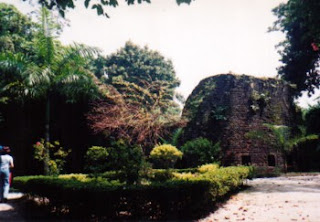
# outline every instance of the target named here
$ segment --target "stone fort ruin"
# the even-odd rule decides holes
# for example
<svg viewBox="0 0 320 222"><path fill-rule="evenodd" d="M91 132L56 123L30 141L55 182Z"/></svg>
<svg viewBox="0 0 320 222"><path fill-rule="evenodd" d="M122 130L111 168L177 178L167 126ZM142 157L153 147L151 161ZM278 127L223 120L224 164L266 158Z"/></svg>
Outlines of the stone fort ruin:
<svg viewBox="0 0 320 222"><path fill-rule="evenodd" d="M269 130L262 124L266 123L290 126L294 117L294 108L290 96L290 87L280 80L271 78L265 79L256 78L244 75L222 74L203 79L193 91L187 100L182 114L188 121L187 125L184 132L183 139L185 141L200 137L204 137L216 142L220 141L223 155L222 162L223 165L252 165L264 167L277 167L282 168L284 165L282 156L280 152L272 148L270 144L248 138L247 133L252 131L265 130Z"/></svg>

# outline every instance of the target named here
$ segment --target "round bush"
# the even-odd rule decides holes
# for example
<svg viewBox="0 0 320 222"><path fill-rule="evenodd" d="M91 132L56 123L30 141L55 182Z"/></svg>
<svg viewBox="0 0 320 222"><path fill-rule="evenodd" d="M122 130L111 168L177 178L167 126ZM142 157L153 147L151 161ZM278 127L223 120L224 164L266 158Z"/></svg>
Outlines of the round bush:
<svg viewBox="0 0 320 222"><path fill-rule="evenodd" d="M109 153L105 147L97 146L93 146L87 150L85 157L86 163L85 169L90 172L93 173L99 173L103 172L107 169L108 165L107 158L109 155Z"/></svg>
<svg viewBox="0 0 320 222"><path fill-rule="evenodd" d="M154 162L157 165L161 168L166 168L164 169L171 168L172 168L178 159L181 159L183 155L183 153L176 148L176 147L169 144L163 144L165 145L160 145L153 148L150 154L150 157Z"/></svg>

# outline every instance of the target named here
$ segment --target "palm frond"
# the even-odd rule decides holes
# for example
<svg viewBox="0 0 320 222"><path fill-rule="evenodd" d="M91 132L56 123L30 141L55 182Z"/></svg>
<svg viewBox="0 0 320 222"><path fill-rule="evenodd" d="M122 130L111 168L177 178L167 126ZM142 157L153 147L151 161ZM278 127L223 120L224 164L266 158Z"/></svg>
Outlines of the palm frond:
<svg viewBox="0 0 320 222"><path fill-rule="evenodd" d="M98 54L99 50L98 48L91 47L80 44L74 43L72 46L64 47L61 50L58 57L57 61L55 65L59 68L57 68L57 73L59 73L67 66L74 66L74 64L77 64L77 66L84 66L88 65L91 58Z"/></svg>
<svg viewBox="0 0 320 222"><path fill-rule="evenodd" d="M34 67L28 67L27 73L27 77L26 77L28 85L34 87L41 84L48 85L51 83L51 79L52 79L54 75L51 70L50 67L44 67L44 68L36 66L32 66Z"/></svg>
<svg viewBox="0 0 320 222"><path fill-rule="evenodd" d="M272 131L273 134L276 138L277 144L278 142L281 147L281 144L285 144L288 139L289 141L290 135L290 128L288 126L282 125L276 125L265 123L266 124L262 124Z"/></svg>
<svg viewBox="0 0 320 222"><path fill-rule="evenodd" d="M307 141L316 140L320 137L319 136L315 134L310 134L310 135L299 137L294 138L289 141L290 147L297 147L299 144L307 142Z"/></svg>
<svg viewBox="0 0 320 222"><path fill-rule="evenodd" d="M15 53L15 54L8 52L10 53L1 53L0 56L0 71L2 75L13 75L21 73L23 73L30 61L22 54L20 53Z"/></svg>

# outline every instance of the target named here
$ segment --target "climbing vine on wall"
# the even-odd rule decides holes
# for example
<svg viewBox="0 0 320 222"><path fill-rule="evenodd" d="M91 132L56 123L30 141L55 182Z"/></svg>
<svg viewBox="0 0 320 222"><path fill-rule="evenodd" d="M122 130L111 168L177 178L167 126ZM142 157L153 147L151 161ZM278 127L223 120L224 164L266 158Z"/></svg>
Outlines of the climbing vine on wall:
<svg viewBox="0 0 320 222"><path fill-rule="evenodd" d="M260 115L262 115L264 109L267 105L271 98L269 92L258 93L257 91L253 90L251 95L250 98L250 110L255 114L259 112L260 112Z"/></svg>
<svg viewBox="0 0 320 222"><path fill-rule="evenodd" d="M189 109L188 117L191 119L193 119L196 115L198 111L200 105L207 96L214 90L216 86L215 81L211 80L210 81L206 81L203 85L203 87L201 87L199 92L195 93L196 94L192 97L191 98L187 105L189 106L188 111Z"/></svg>

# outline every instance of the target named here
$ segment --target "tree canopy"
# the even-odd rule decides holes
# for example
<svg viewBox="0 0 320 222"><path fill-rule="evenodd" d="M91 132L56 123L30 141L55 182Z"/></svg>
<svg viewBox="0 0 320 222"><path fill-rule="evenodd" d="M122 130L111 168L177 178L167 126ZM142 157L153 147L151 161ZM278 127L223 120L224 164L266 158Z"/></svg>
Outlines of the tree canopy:
<svg viewBox="0 0 320 222"><path fill-rule="evenodd" d="M168 128L180 123L180 108L174 99L176 95L175 90L180 83L177 78L171 61L166 59L157 52L149 50L147 47L141 48L128 41L126 45L115 53L105 58L101 57L94 61L95 73L105 84L113 87L113 91L109 90L108 97L110 100L94 104L92 111L88 116L92 129L96 132L104 132L113 133L134 143L142 144L150 147L156 143L159 137L163 137Z"/></svg>
<svg viewBox="0 0 320 222"><path fill-rule="evenodd" d="M53 97L59 94L69 102L74 102L80 98L94 98L98 96L97 89L92 78L92 74L89 68L89 63L92 56L96 53L96 49L82 45L76 44L69 46L62 46L55 36L56 31L59 27L53 20L50 13L46 8L42 7L40 13L40 22L32 27L36 30L30 40L32 44L32 57L28 52L20 51L16 52L14 48L10 50L7 49L0 53L0 85L3 90L3 94L14 99L18 99L23 102L32 99L39 99L45 101L45 148L45 152L49 152L50 132L50 112L51 101ZM44 171L49 174L49 159L44 162ZM10 27L8 24L4 33L10 33ZM22 38L20 40L21 46L25 43ZM16 24L20 24L19 19ZM17 31L13 31L14 35ZM8 8L12 9L10 5Z"/></svg>
<svg viewBox="0 0 320 222"><path fill-rule="evenodd" d="M290 0L286 3L282 3L272 11L278 18L271 30L281 31L286 34L286 40L279 44L280 48L281 60L283 64L278 70L281 77L291 83L296 85L295 96L299 96L303 90L307 90L311 95L315 89L319 89L320 85L319 60L320 56L320 19L319 15L320 7L320 1L316 0Z"/></svg>
<svg viewBox="0 0 320 222"><path fill-rule="evenodd" d="M180 84L180 82L176 76L172 62L166 59L158 52L150 50L146 47L142 48L136 45L131 42L127 42L124 47L119 50L115 53L108 56L103 60L99 59L98 62L103 65L98 65L99 69L96 75L104 80L105 83L113 85L120 93L127 93L127 100L137 100L136 96L143 96L144 98L144 102L148 104L149 108L156 103L159 103L161 108L173 106L173 99L175 95L175 90ZM142 95L141 92L146 92Z"/></svg>
<svg viewBox="0 0 320 222"><path fill-rule="evenodd" d="M63 17L65 16L65 12L69 9L74 9L76 0L36 0L38 3L46 7L51 10L58 10L61 16ZM109 17L106 11L108 6L109 7L116 7L118 6L120 1L118 0L85 0L83 5L87 8L90 8L96 11L98 15L105 15L103 16ZM151 3L151 0L124 0L128 5L132 5L137 3L140 4L144 2L149 3ZM192 0L176 0L177 4L180 5L181 3L185 3L190 4ZM26 1L28 0L24 0L22 1Z"/></svg>
<svg viewBox="0 0 320 222"><path fill-rule="evenodd" d="M308 133L312 133L317 134L320 136L320 103L317 104L317 105L310 107L309 108L306 112L305 117L305 122L307 129Z"/></svg>
<svg viewBox="0 0 320 222"><path fill-rule="evenodd" d="M0 25L1 23L0 30L0 52L7 52L9 51L15 53L20 52L27 53L31 54L32 48L32 43L31 41L33 37L34 29L34 25L31 20L31 19L19 12L14 6L5 4L0 2Z"/></svg>

